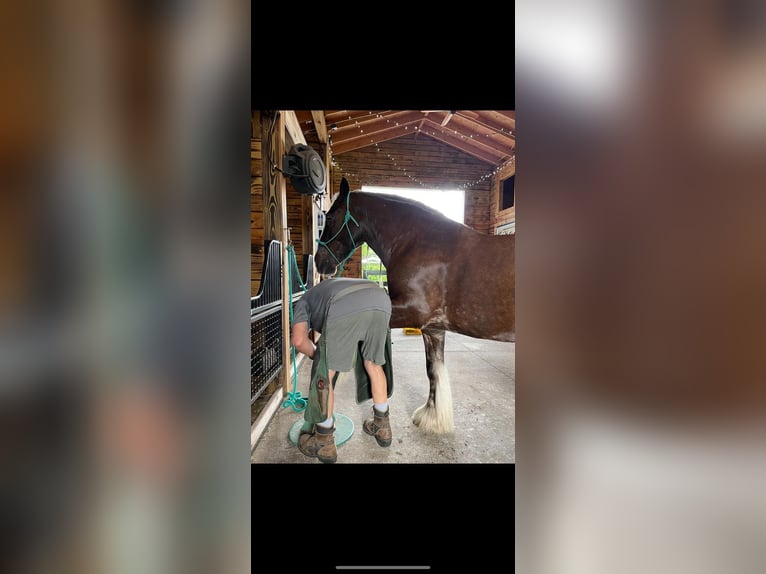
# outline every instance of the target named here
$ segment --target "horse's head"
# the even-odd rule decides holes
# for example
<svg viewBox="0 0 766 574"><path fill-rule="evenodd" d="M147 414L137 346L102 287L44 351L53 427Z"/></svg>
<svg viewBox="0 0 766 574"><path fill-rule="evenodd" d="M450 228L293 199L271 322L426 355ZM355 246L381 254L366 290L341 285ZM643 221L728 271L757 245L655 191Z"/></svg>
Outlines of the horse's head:
<svg viewBox="0 0 766 574"><path fill-rule="evenodd" d="M335 274L340 264L345 262L363 242L360 238L362 231L360 223L350 212L350 191L348 181L343 177L340 187L340 193L327 213L325 219L325 226L322 234L318 242L315 258L315 264L318 272L324 275L331 275Z"/></svg>

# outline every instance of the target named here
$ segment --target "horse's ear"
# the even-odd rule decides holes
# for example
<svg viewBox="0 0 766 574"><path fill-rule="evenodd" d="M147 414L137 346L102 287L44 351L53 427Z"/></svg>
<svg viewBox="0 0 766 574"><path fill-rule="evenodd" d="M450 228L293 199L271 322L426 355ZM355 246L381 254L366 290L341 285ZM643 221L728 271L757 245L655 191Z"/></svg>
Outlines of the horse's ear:
<svg viewBox="0 0 766 574"><path fill-rule="evenodd" d="M348 182L344 176L341 181L340 188L340 196L344 196L349 193L350 189Z"/></svg>

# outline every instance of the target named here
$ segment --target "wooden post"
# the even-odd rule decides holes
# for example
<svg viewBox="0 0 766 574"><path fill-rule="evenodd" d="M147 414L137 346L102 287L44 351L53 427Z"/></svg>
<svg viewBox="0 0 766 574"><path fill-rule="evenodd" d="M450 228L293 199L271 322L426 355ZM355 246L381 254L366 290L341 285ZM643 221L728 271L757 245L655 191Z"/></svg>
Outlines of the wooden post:
<svg viewBox="0 0 766 574"><path fill-rule="evenodd" d="M313 223L315 205L314 202L314 196L305 194L302 198L302 229L303 247L301 256L305 259L305 256L314 253L314 221ZM308 279L306 276L306 267L302 269L303 276Z"/></svg>
<svg viewBox="0 0 766 574"><path fill-rule="evenodd" d="M264 229L265 239L279 240L282 244L282 295L283 367L280 377L283 389L289 393L291 378L291 354L289 313L291 302L289 296L289 286L287 269L290 262L287 249L288 232L287 227L287 212L286 183L283 175L270 164L274 164L281 168L282 158L285 152L285 111L280 111L275 121L275 113L263 115L262 127L263 139L263 149L269 152L264 154L265 167L264 174Z"/></svg>
<svg viewBox="0 0 766 574"><path fill-rule="evenodd" d="M284 178L277 170L273 170L268 160L280 167L284 151L284 114L280 113L276 120L276 124L271 130L276 112L263 112L262 117L262 139L263 161L264 166L263 175L264 240L281 240L286 219L282 214L285 203L286 192Z"/></svg>
<svg viewBox="0 0 766 574"><path fill-rule="evenodd" d="M251 125L252 129L252 139L262 140L261 112L258 110L252 110L252 121Z"/></svg>
<svg viewBox="0 0 766 574"><path fill-rule="evenodd" d="M289 231L287 225L287 207L286 184L284 177L281 173L277 172L279 185L280 228L280 240L282 244L282 314L283 336L283 366L281 378L284 392L290 392L291 388L292 375L291 371L292 365L290 334L291 330L290 321L290 311L292 303L290 296L290 284L289 277L292 272L291 261L287 248L289 243ZM282 110L279 115L279 120L275 129L279 131L279 155L280 161L285 152L286 111Z"/></svg>
<svg viewBox="0 0 766 574"><path fill-rule="evenodd" d="M251 193L250 197L251 227L250 237L251 245L251 297L257 295L263 267L264 253L263 206L263 185L265 163L263 159L261 112L257 110L252 113L251 165Z"/></svg>
<svg viewBox="0 0 766 574"><path fill-rule="evenodd" d="M287 248L289 239L289 232L287 227L283 227L283 233L282 280L282 289L283 293L282 304L283 346L283 361L282 380L285 393L290 392L291 388L292 375L291 371L292 359L290 336L291 331L290 318L290 311L292 303L290 296L290 283L289 278L294 271L291 265L291 262ZM283 215L286 222L286 198L283 204L285 211Z"/></svg>
<svg viewBox="0 0 766 574"><path fill-rule="evenodd" d="M324 203L323 208L328 211L332 202L331 196L333 189L333 177L331 161L331 149L328 141L327 145L324 146L324 158L326 170L326 196L322 200ZM315 205L313 212L314 220L314 228L316 231L316 218L318 209ZM314 278L315 284L319 282L320 275L316 268ZM316 238L319 239L319 233L317 232ZM314 253L316 253L316 241L315 244L315 249Z"/></svg>
<svg viewBox="0 0 766 574"><path fill-rule="evenodd" d="M264 152L264 238L279 240L282 244L282 289L283 367L280 379L284 392L290 392L292 383L292 365L290 335L290 306L292 302L289 297L290 287L289 274L293 272L288 250L289 235L287 213L287 195L285 178L278 170L272 170L269 160L280 168L287 144L306 143L304 134L293 110L281 110L277 115L276 124L272 126L276 112L262 113L262 126L263 150L268 150L269 154Z"/></svg>

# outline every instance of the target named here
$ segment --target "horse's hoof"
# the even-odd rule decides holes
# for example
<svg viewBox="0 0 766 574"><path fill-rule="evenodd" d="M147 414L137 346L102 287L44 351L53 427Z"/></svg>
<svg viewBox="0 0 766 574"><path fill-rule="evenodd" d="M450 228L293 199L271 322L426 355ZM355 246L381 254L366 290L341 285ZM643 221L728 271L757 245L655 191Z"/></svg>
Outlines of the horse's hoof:
<svg viewBox="0 0 766 574"><path fill-rule="evenodd" d="M441 434L453 432L454 428L453 424L451 411L439 413L436 408L425 405L420 407L413 413L412 422L423 431L437 434Z"/></svg>
<svg viewBox="0 0 766 574"><path fill-rule="evenodd" d="M425 410L425 406L422 406L415 410L414 412L411 419L414 425L419 426L421 424Z"/></svg>

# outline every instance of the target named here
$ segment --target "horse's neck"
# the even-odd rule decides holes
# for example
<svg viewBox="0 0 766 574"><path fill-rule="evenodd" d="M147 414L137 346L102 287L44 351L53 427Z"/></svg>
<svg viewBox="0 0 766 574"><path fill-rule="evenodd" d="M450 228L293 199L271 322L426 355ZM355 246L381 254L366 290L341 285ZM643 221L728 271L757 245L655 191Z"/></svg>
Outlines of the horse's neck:
<svg viewBox="0 0 766 574"><path fill-rule="evenodd" d="M409 214L402 213L400 217L398 214L394 220L383 217L374 202L370 202L369 195L364 205L365 212L364 219L365 230L364 239L377 255L381 258L381 261L388 269L392 256L402 244L403 234L391 225L392 220L397 228L399 228L402 222L412 218ZM409 232L417 232L419 228L415 227L407 230Z"/></svg>

